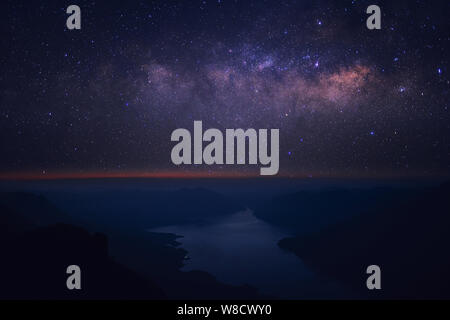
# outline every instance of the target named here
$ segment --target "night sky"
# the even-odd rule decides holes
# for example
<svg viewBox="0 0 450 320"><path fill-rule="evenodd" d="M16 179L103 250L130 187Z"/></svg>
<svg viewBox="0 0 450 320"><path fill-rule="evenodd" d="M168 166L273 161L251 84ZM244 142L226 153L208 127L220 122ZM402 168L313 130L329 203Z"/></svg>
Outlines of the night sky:
<svg viewBox="0 0 450 320"><path fill-rule="evenodd" d="M183 176L187 174L216 176L227 175L259 175L259 165L174 166L169 158L174 143L170 141L171 132L179 127L193 130L193 120L203 120L203 128L280 129L280 176L328 177L448 176L450 172L450 68L449 61L450 37L450 1L282 1L240 1L228 0L194 1L3 1L1 5L0 108L0 177L34 176L141 175ZM368 30L366 8L372 4L380 5L382 14L381 30ZM71 3L81 6L81 30L68 30L66 9Z"/></svg>

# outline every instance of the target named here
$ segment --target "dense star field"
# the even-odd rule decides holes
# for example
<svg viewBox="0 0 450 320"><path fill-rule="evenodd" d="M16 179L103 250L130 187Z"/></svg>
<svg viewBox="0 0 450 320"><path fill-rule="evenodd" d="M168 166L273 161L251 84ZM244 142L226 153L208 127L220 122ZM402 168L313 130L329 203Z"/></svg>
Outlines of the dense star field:
<svg viewBox="0 0 450 320"><path fill-rule="evenodd" d="M31 5L22 1L2 1L2 27L0 69L0 176L114 175L175 176L205 174L213 176L230 175L258 175L259 167L245 165L176 167L170 162L171 132L179 127L192 130L194 120L202 120L204 128L280 128L280 176L437 176L450 174L449 60L450 38L450 1L444 1L247 1L217 0L213 1L73 1L47 1ZM372 4L379 4L382 14L381 30L368 30L366 8ZM81 30L68 30L66 8L71 4L80 5L82 20Z"/></svg>

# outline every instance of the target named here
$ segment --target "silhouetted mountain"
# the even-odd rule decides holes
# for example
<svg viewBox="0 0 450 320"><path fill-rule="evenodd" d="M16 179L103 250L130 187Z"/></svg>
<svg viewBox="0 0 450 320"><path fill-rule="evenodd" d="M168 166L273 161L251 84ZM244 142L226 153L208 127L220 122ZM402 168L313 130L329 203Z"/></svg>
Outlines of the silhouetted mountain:
<svg viewBox="0 0 450 320"><path fill-rule="evenodd" d="M106 236L101 234L91 234L84 229L62 224L52 226L40 227L8 239L3 238L1 246L2 262L0 266L1 281L0 292L0 299L160 299L165 297L161 289L147 280L112 260L108 254L108 245ZM81 269L81 290L68 290L66 286L67 277L66 270L69 265L78 265Z"/></svg>
<svg viewBox="0 0 450 320"><path fill-rule="evenodd" d="M0 205L0 241L3 242L10 237L15 234L22 233L35 227L35 224L34 224L20 213L7 207Z"/></svg>
<svg viewBox="0 0 450 320"><path fill-rule="evenodd" d="M185 188L174 191L162 191L158 190L152 191L133 190L107 191L94 191L90 193L80 195L72 193L59 197L58 201L72 215L89 223L93 223L98 225L121 226L121 228L148 228L165 225L192 223L245 209L243 205L219 193L202 188Z"/></svg>
<svg viewBox="0 0 450 320"><path fill-rule="evenodd" d="M171 299L182 300L186 299L193 300L230 300L253 299L261 300L274 298L267 295L260 294L257 289L247 285L236 286L224 284L217 281L216 278L207 272L195 270L196 271L183 272L179 272L164 280L164 287Z"/></svg>
<svg viewBox="0 0 450 320"><path fill-rule="evenodd" d="M50 224L72 222L71 218L63 213L43 196L33 194L24 192L0 192L0 205L1 207L15 211L14 217L20 215L23 219L27 219L27 223L37 226L44 226ZM13 219L13 216L9 217Z"/></svg>
<svg viewBox="0 0 450 320"><path fill-rule="evenodd" d="M25 193L5 193L0 195L0 252L2 256L0 267L0 299L160 299L164 298L195 299L239 299L249 298L256 299L269 298L258 294L255 289L247 286L234 286L222 284L205 272L179 272L187 252L179 247L175 235L146 232L141 225L132 231L119 225L101 228L109 235L90 232L83 228L65 224L50 224L67 216L55 208L43 197ZM66 286L66 270L69 265L79 265L82 273L82 290L68 290ZM111 246L121 262L126 263L127 268L118 263L110 256ZM204 191L192 190L190 195L199 201L199 195L208 195ZM215 193L209 193L209 201L219 201ZM216 211L231 210L232 204ZM107 242L111 237L112 246ZM33 211L34 204L38 210Z"/></svg>
<svg viewBox="0 0 450 320"><path fill-rule="evenodd" d="M326 190L304 191L274 197L262 202L255 209L255 216L272 224L280 226L288 229L295 233L316 232L329 225L341 221L345 221L355 216L363 213L376 212L382 211L387 207L402 203L409 200L412 195L417 191L412 190L385 188L366 189L338 189Z"/></svg>
<svg viewBox="0 0 450 320"><path fill-rule="evenodd" d="M284 239L279 242L280 247L293 251L304 261L315 269L331 278L340 280L350 285L368 297L389 298L450 298L450 279L448 275L450 264L449 246L450 242L450 182L439 187L401 193L403 197L376 204L377 209L361 214L346 222L335 225L312 235ZM379 265L382 272L382 290L369 292L366 287L366 268L371 264ZM380 190L369 190L375 199ZM392 195L399 195L395 191Z"/></svg>

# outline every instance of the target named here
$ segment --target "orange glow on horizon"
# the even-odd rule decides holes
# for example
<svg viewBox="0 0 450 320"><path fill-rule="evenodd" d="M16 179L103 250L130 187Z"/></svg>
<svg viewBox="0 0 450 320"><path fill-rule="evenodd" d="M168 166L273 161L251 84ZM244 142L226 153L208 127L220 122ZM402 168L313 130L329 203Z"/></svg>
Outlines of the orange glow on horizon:
<svg viewBox="0 0 450 320"><path fill-rule="evenodd" d="M280 173L274 176L262 176L257 172L218 171L213 172L203 171L159 171L155 172L135 171L107 172L96 171L88 172L70 172L0 172L0 180L46 180L99 179L130 179L134 178L153 179L247 179L251 178L274 179L281 178L304 179L316 178L323 179L390 179L394 178L399 179L432 178L449 179L450 176L434 175L422 175L424 174L409 175L398 173L381 173L374 175L363 174L355 172L352 174L332 174L318 173L312 174L290 173Z"/></svg>
<svg viewBox="0 0 450 320"><path fill-rule="evenodd" d="M182 179L209 178L248 178L267 177L265 176L261 176L257 173L227 172L197 172L169 171L147 172L129 171L131 172L61 172L47 173L27 172L5 173L0 173L0 180L47 180L70 179L92 179L115 178L149 178Z"/></svg>

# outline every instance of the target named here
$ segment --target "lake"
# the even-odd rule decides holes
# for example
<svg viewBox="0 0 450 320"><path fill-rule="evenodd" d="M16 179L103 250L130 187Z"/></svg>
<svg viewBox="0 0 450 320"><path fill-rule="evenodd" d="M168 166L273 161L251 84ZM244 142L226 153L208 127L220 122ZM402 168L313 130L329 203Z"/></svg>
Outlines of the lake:
<svg viewBox="0 0 450 320"><path fill-rule="evenodd" d="M172 233L183 236L178 240L183 248L188 251L188 259L182 271L199 270L209 272L222 282L236 285L247 284L257 288L263 293L277 297L289 299L310 298L340 298L344 296L346 291L340 285L319 277L306 267L302 261L296 256L279 248L277 242L281 239L291 235L256 218L251 210L245 210L231 215L193 225L178 225L162 227L149 230L153 232Z"/></svg>

